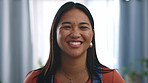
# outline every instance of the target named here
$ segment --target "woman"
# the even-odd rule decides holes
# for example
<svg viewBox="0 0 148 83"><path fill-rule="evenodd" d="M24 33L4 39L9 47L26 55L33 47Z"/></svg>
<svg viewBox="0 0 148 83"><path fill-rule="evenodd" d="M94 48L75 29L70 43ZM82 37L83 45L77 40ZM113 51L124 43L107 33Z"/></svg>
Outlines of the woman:
<svg viewBox="0 0 148 83"><path fill-rule="evenodd" d="M94 26L94 22L91 14L87 8L83 5L79 3L67 2L59 9L53 21L50 34L50 52L48 60L45 66L37 70L31 71L27 76L24 82L27 83L124 83L123 79L121 77L116 71L117 70L110 69L104 66L98 61L96 51L95 45Z"/></svg>

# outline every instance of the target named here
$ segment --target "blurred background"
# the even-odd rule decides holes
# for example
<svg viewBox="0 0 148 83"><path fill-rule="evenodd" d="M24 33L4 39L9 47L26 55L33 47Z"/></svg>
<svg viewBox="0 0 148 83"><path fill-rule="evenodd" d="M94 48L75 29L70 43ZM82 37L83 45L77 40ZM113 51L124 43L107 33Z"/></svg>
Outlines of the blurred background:
<svg viewBox="0 0 148 83"><path fill-rule="evenodd" d="M95 23L95 31L96 39L97 55L100 62L110 68L115 69L120 73L127 83L148 83L148 0L0 0L0 83L23 83L25 77L29 71L34 70L43 66L46 62L48 58L49 54L49 36L51 24L55 14L61 5L68 1L80 2L81 3L88 7L93 16Z"/></svg>

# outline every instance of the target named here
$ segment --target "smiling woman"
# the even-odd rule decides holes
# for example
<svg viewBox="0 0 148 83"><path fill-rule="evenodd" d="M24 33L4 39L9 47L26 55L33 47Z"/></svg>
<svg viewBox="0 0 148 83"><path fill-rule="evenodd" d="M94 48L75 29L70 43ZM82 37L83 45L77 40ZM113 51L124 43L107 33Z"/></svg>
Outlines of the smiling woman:
<svg viewBox="0 0 148 83"><path fill-rule="evenodd" d="M92 28L88 18L83 12L75 8L74 8L70 10L65 13L64 14L61 18L59 24L58 23L57 34L57 40L58 44L62 51L61 55L62 54L65 55L76 56L74 57L84 54L86 55L86 51L90 44L92 40L93 34Z"/></svg>
<svg viewBox="0 0 148 83"><path fill-rule="evenodd" d="M49 57L46 64L44 66L39 69L31 71L27 76L25 80L25 83L48 83L46 82L53 83L103 83L124 83L124 81L120 75L118 74L116 70L112 69L110 69L100 63L97 57L95 42L94 25L94 21L92 16L90 12L87 7L79 3L69 2L67 2L61 6L56 14L51 27L50 38L50 52ZM91 45L91 42L93 46L89 46Z"/></svg>

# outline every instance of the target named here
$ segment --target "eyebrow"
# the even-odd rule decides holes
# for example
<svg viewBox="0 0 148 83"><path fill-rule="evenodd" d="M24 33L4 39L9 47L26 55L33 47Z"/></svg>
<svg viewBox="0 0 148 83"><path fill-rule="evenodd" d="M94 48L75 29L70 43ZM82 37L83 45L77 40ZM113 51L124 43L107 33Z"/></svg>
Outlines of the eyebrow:
<svg viewBox="0 0 148 83"><path fill-rule="evenodd" d="M73 24L70 22L64 22L61 24Z"/></svg>
<svg viewBox="0 0 148 83"><path fill-rule="evenodd" d="M70 22L64 22L61 24L73 24ZM85 22L80 22L80 24L85 24L89 25L89 23Z"/></svg>
<svg viewBox="0 0 148 83"><path fill-rule="evenodd" d="M79 24L85 24L89 25L90 24L86 22L82 22Z"/></svg>

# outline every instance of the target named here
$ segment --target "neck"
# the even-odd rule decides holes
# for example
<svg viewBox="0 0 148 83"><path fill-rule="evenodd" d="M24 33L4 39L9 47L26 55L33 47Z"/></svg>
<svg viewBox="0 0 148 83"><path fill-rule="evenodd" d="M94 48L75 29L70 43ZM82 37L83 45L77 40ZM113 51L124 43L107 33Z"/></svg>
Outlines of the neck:
<svg viewBox="0 0 148 83"><path fill-rule="evenodd" d="M62 70L70 74L74 75L79 73L83 71L87 71L86 60L86 53L85 53L79 57L66 57L69 55L62 55L62 56L61 60L62 58L61 62L62 60L61 66L61 70Z"/></svg>

